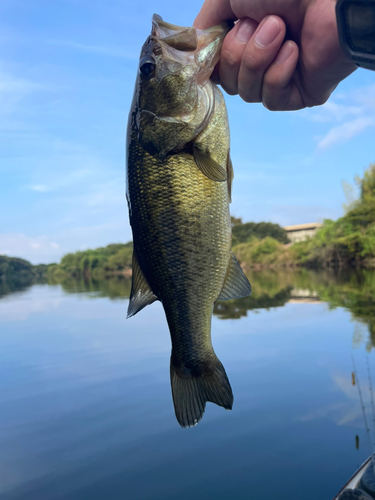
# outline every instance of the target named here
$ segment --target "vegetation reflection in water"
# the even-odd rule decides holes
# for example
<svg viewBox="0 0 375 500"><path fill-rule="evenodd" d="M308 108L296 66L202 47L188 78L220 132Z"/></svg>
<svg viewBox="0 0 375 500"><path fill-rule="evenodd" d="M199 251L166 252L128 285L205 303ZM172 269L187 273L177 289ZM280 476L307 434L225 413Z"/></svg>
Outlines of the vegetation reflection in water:
<svg viewBox="0 0 375 500"><path fill-rule="evenodd" d="M324 271L314 271L306 269L294 270L271 270L253 271L247 274L254 290L250 296L245 298L216 303L214 310L214 315L221 319L237 319L247 316L248 311L284 306L287 302L327 302L330 308L343 307L347 309L352 313L353 319L367 326L369 333L369 339L367 345L369 351L375 344L375 270L346 270L336 271L328 269ZM52 285L60 285L66 293L85 293L89 298L106 297L113 299L129 299L131 284L131 278L120 276L103 280L66 278L62 280L50 279L43 282ZM36 283L43 283L42 279L36 280L15 275L0 281L0 298L14 292L24 290Z"/></svg>
<svg viewBox="0 0 375 500"><path fill-rule="evenodd" d="M10 294L21 291L26 290L35 284L40 283L46 283L45 279L39 279L32 276L25 276L18 274L7 276L7 277L3 279L0 276L0 299Z"/></svg>
<svg viewBox="0 0 375 500"><path fill-rule="evenodd" d="M17 291L15 282L2 285L8 295L0 299L2 354L2 446L9 469L21 463L26 465L17 476L12 475L0 492L0 498L40 500L55 498L55 491L63 491L68 499L95 498L149 498L152 491L156 500L169 499L182 494L183 499L205 497L246 499L255 489L254 498L305 498L303 491L309 483L307 499L332 498L363 459L370 454L356 386L352 385L352 353L354 357L368 416L372 407L368 388L365 345L368 330L357 321L350 323L349 308L360 322L372 324L375 275L370 273L346 273L268 270L249 274L254 290L251 299L218 304L229 308L216 311L215 340L228 368L236 399L234 411L228 415L210 406L201 428L188 433L181 432L174 419L169 386L167 361L170 346L161 307L149 306L144 321L126 322L125 317L130 280L122 277L108 280L63 280L34 286L9 295L10 290ZM360 349L352 350L353 329L363 335ZM361 302L366 304L366 316L359 314ZM331 311L327 308L342 305L349 309ZM374 374L372 352L368 359ZM205 483L203 494L196 486ZM311 470L316 478L311 486ZM169 491L172 476L174 489Z"/></svg>

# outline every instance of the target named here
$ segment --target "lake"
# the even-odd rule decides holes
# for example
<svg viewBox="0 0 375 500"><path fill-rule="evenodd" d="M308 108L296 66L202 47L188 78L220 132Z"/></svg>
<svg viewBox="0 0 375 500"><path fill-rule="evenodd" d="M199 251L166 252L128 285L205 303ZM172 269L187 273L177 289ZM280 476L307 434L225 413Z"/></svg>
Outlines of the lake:
<svg viewBox="0 0 375 500"><path fill-rule="evenodd" d="M302 500L331 499L371 451L366 425L374 439L369 372L375 374L373 342L375 335L375 276L373 272L302 272L265 271L249 274L254 289L252 297L216 304L212 323L213 346L227 373L234 393L234 406L231 412L208 402L202 421L194 428L181 429L175 418L169 379L170 338L162 306L157 302L126 321L130 281L119 278L101 282L89 281L35 284L9 280L0 286L0 500L72 500L215 499ZM364 402L366 422L361 408L358 387ZM353 385L352 372L357 370L357 384Z"/></svg>

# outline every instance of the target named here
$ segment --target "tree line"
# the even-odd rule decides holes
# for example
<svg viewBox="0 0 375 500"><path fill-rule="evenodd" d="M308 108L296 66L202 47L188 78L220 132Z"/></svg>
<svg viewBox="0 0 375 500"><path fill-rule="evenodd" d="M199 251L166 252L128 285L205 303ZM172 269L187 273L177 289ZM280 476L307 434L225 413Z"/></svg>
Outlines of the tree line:
<svg viewBox="0 0 375 500"><path fill-rule="evenodd" d="M365 172L363 178L357 177L356 181L359 189L359 198L348 205L344 216L335 221L325 220L323 225L317 232L314 237L306 241L293 245L294 257L295 261L303 265L314 267L375 267L375 164L371 164Z"/></svg>
<svg viewBox="0 0 375 500"><path fill-rule="evenodd" d="M0 255L0 280L8 279L16 275L20 278L41 278L46 275L48 266L43 264L38 265L34 266L29 262L21 258L11 257Z"/></svg>
<svg viewBox="0 0 375 500"><path fill-rule="evenodd" d="M111 244L105 247L66 254L61 260L60 264L53 264L48 266L48 275L56 279L63 278L68 276L77 278L88 277L92 277L99 279L119 274L128 274L131 272L132 258L132 241L124 244ZM235 245L240 245L255 241L264 242L263 246L268 244L269 241L274 241L279 245L283 246L283 244L288 242L287 233L282 227L277 224L263 222L259 223L250 222L244 223L238 218L232 218L232 225L233 241ZM257 253L261 253L260 248Z"/></svg>
<svg viewBox="0 0 375 500"><path fill-rule="evenodd" d="M280 225L267 222L243 222L241 218L231 217L232 231L232 250L244 268L291 267L297 266L308 267L375 267L375 163L366 170L362 179L358 177L359 197L348 206L344 216L335 221L325 220L322 226L313 237L305 241L290 245L287 233ZM0 278L5 279L15 275L27 278L49 276L57 280L69 277L79 278L92 277L99 279L111 276L131 273L132 255L132 242L107 245L109 246L66 254L59 264L34 266L22 259L0 256Z"/></svg>

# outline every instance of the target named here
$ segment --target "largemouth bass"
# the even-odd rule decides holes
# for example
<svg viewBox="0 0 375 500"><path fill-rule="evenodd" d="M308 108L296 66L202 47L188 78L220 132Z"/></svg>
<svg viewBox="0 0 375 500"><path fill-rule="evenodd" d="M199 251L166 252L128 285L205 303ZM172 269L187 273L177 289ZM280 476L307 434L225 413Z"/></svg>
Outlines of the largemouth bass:
<svg viewBox="0 0 375 500"><path fill-rule="evenodd" d="M182 427L193 426L202 418L207 400L231 410L233 402L232 390L224 368L214 352L211 341L211 320L214 302L247 296L252 288L231 251L231 229L229 206L233 174L229 151L229 128L225 103L221 91L209 79L219 58L222 42L232 25L227 23L205 30L180 27L165 22L155 14L152 20L152 32L142 48L134 96L129 118L127 144L127 197L133 237L132 287L127 317L131 316L158 299L162 302L171 334L172 348L170 367L172 393L176 417Z"/></svg>

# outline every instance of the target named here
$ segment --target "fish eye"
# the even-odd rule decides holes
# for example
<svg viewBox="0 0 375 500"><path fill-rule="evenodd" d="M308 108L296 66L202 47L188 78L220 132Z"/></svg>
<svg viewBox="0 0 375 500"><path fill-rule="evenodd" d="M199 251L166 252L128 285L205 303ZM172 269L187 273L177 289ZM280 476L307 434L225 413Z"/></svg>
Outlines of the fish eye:
<svg viewBox="0 0 375 500"><path fill-rule="evenodd" d="M140 61L140 71L143 76L147 77L151 77L155 71L156 66L155 61L151 56L144 56Z"/></svg>

